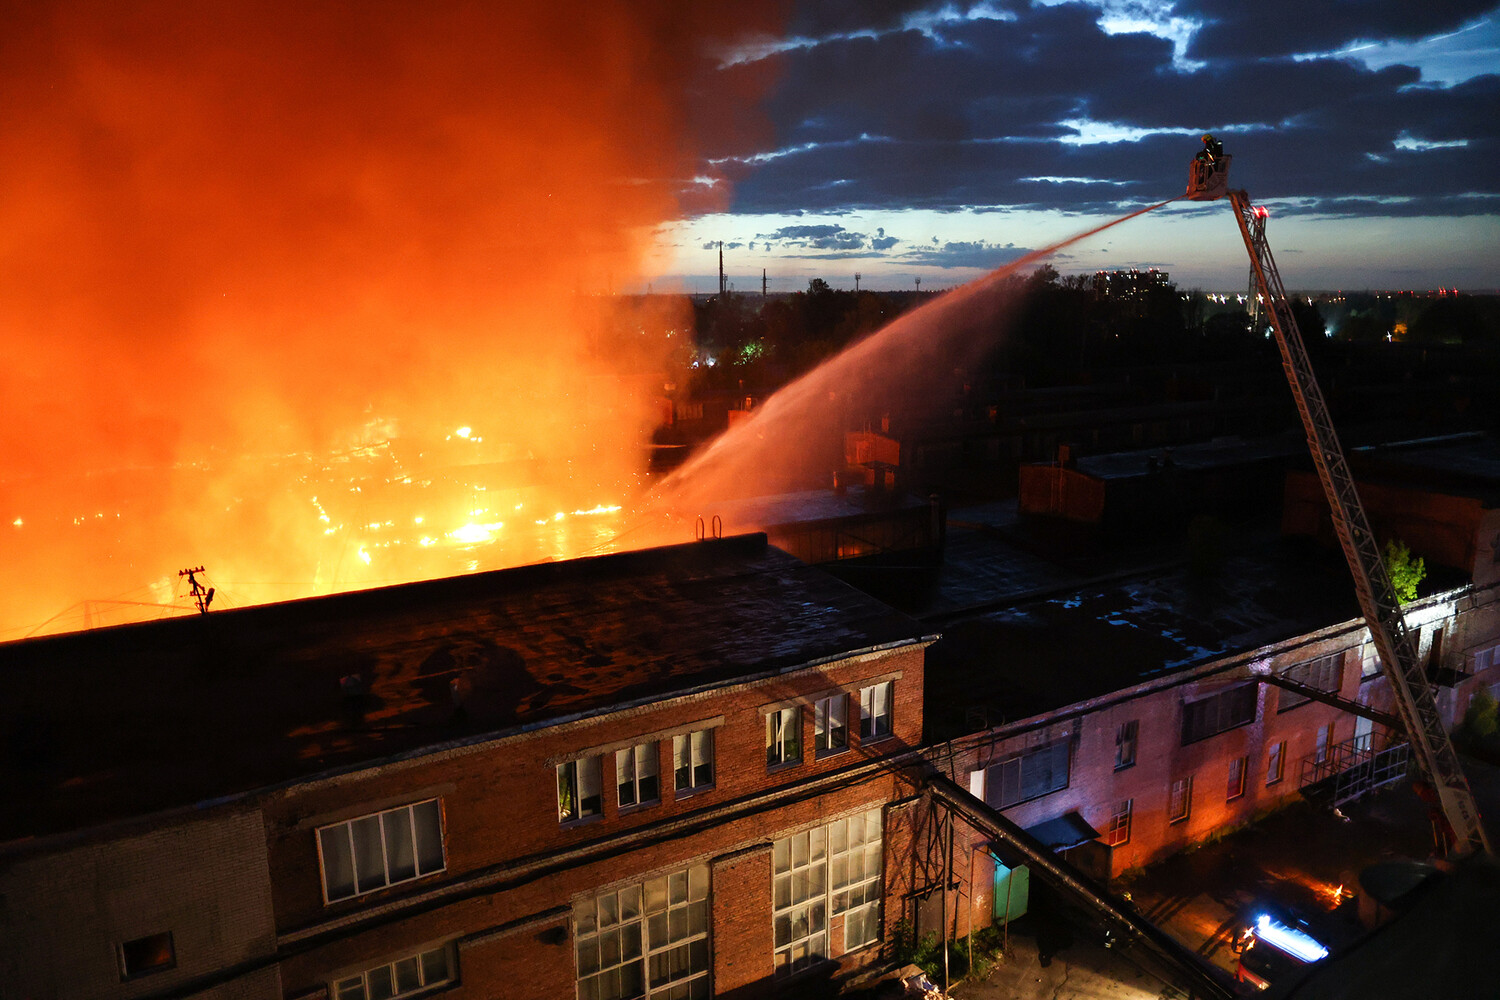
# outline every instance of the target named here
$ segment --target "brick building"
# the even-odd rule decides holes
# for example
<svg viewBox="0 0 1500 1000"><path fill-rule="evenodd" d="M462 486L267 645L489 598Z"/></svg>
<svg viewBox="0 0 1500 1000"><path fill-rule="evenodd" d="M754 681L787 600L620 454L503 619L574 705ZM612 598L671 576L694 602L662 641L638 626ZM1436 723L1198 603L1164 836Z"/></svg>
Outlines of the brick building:
<svg viewBox="0 0 1500 1000"><path fill-rule="evenodd" d="M766 995L783 982L843 975L878 957L887 922L885 812L910 790L905 773L921 742L925 636L918 624L750 536L8 644L0 654L13 694L3 709L10 740L0 866L3 997L279 997L375 1000L443 991L444 996L671 997Z"/></svg>

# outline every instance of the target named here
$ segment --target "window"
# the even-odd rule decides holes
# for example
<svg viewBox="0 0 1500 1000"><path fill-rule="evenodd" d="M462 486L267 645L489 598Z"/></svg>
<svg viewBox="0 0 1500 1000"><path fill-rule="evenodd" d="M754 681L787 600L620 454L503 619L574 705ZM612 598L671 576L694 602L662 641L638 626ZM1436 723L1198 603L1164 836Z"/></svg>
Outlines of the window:
<svg viewBox="0 0 1500 1000"><path fill-rule="evenodd" d="M1334 693L1339 691L1342 683L1343 653L1339 652L1294 665L1282 671L1281 676L1289 680L1320 691ZM1282 689L1278 695L1278 712L1286 711L1308 703L1311 699L1293 691Z"/></svg>
<svg viewBox="0 0 1500 1000"><path fill-rule="evenodd" d="M1138 720L1132 720L1117 727L1115 760L1114 769L1118 771L1131 767L1136 761L1138 726Z"/></svg>
<svg viewBox="0 0 1500 1000"><path fill-rule="evenodd" d="M1244 795L1246 788L1246 777L1248 761L1248 757L1242 756L1230 762L1226 794L1226 801L1232 801Z"/></svg>
<svg viewBox="0 0 1500 1000"><path fill-rule="evenodd" d="M1257 709L1257 684L1246 684L1229 689L1197 701L1183 704L1182 745L1186 745L1255 721Z"/></svg>
<svg viewBox="0 0 1500 1000"><path fill-rule="evenodd" d="M801 707L791 707L772 711L766 715L766 754L768 767L801 762L802 756L800 739L801 735Z"/></svg>
<svg viewBox="0 0 1500 1000"><path fill-rule="evenodd" d="M121 981L156 972L169 970L175 967L175 951L171 932L167 931L131 940L120 945L118 953Z"/></svg>
<svg viewBox="0 0 1500 1000"><path fill-rule="evenodd" d="M1368 642L1363 646L1361 666L1361 681L1366 680L1378 675L1381 671L1382 665L1378 650L1374 642Z"/></svg>
<svg viewBox="0 0 1500 1000"><path fill-rule="evenodd" d="M317 832L325 898L330 903L438 872L445 868L442 821L439 799L432 799L320 828Z"/></svg>
<svg viewBox="0 0 1500 1000"><path fill-rule="evenodd" d="M1176 779L1171 785L1168 818L1170 823L1177 823L1185 820L1190 816L1191 800L1192 776Z"/></svg>
<svg viewBox="0 0 1500 1000"><path fill-rule="evenodd" d="M602 796L601 757L591 756L557 765L558 815L560 823L567 823L602 814Z"/></svg>
<svg viewBox="0 0 1500 1000"><path fill-rule="evenodd" d="M860 724L860 733L861 741L873 741L890 736L892 732L891 713L891 698L892 682L887 681L873 686L862 688L860 692L861 717Z"/></svg>
<svg viewBox="0 0 1500 1000"><path fill-rule="evenodd" d="M1314 758L1316 763L1322 764L1328 759L1332 725L1331 723L1318 728L1317 739Z"/></svg>
<svg viewBox="0 0 1500 1000"><path fill-rule="evenodd" d="M1267 786L1273 785L1281 781L1283 777L1286 742L1282 741L1275 744L1269 749L1266 782Z"/></svg>
<svg viewBox="0 0 1500 1000"><path fill-rule="evenodd" d="M1477 650L1473 655L1473 663L1472 672L1477 673L1487 670L1500 663L1500 644Z"/></svg>
<svg viewBox="0 0 1500 1000"><path fill-rule="evenodd" d="M877 808L776 841L773 846L773 891L774 975L781 978L805 969L828 957L828 922L830 915L844 914L844 953L878 941L883 858L882 849L881 811Z"/></svg>
<svg viewBox="0 0 1500 1000"><path fill-rule="evenodd" d="M847 721L848 694L839 694L820 699L815 703L815 752L819 755L837 753L847 748Z"/></svg>
<svg viewBox="0 0 1500 1000"><path fill-rule="evenodd" d="M1357 751L1368 751L1372 750L1374 724L1372 720L1362 716L1356 717L1353 742L1353 748Z"/></svg>
<svg viewBox="0 0 1500 1000"><path fill-rule="evenodd" d="M673 737L675 785L677 791L694 791L712 786L714 782L714 750L712 730L702 730Z"/></svg>
<svg viewBox="0 0 1500 1000"><path fill-rule="evenodd" d="M986 802L997 808L1004 808L1066 788L1069 782L1069 739L1065 737L1041 746L1026 750L1019 755L988 768L986 775Z"/></svg>
<svg viewBox="0 0 1500 1000"><path fill-rule="evenodd" d="M579 1000L621 1000L640 997L668 1000L706 998L710 995L709 964L709 879L707 865L694 866L576 901L573 908L575 954Z"/></svg>
<svg viewBox="0 0 1500 1000"><path fill-rule="evenodd" d="M627 807L659 801L658 761L659 757L659 744L653 741L617 751L615 756L619 807Z"/></svg>
<svg viewBox="0 0 1500 1000"><path fill-rule="evenodd" d="M1109 822L1104 833L1105 843L1112 847L1123 845L1129 841L1133 803L1133 799L1126 799L1116 803Z"/></svg>
<svg viewBox="0 0 1500 1000"><path fill-rule="evenodd" d="M448 944L433 949L409 955L336 982L333 991L334 1000L389 1000L423 992L456 979L456 957Z"/></svg>

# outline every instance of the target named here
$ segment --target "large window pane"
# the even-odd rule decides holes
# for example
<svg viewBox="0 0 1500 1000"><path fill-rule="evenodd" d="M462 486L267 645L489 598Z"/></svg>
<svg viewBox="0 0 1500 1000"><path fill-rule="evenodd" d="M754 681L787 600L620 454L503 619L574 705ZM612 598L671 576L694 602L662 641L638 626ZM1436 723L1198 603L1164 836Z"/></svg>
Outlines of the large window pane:
<svg viewBox="0 0 1500 1000"><path fill-rule="evenodd" d="M353 895L356 890L354 881L353 862L348 826L342 825L323 829L319 833L326 894L329 902Z"/></svg>
<svg viewBox="0 0 1500 1000"><path fill-rule="evenodd" d="M354 847L355 867L358 891L367 892L387 884L382 838L379 819L373 815L354 821L351 828Z"/></svg>
<svg viewBox="0 0 1500 1000"><path fill-rule="evenodd" d="M401 809L384 813L381 817L385 840L390 880L396 883L416 876L416 862L412 838L412 818L409 810Z"/></svg>
<svg viewBox="0 0 1500 1000"><path fill-rule="evenodd" d="M415 806L413 810L417 844L417 856L419 873L424 875L445 868L440 803L436 800L431 800Z"/></svg>

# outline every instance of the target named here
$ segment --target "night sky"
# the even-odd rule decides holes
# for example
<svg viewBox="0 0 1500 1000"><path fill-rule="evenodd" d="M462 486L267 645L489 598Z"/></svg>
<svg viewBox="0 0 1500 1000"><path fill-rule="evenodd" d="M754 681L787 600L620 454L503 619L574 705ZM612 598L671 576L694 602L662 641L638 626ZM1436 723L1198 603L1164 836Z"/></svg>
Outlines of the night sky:
<svg viewBox="0 0 1500 1000"><path fill-rule="evenodd" d="M1118 214L1179 194L1202 132L1213 131L1236 157L1230 182L1271 208L1271 243L1288 288L1494 288L1500 285L1500 75L1500 10L1489 0L1302 2L1298 0L1093 0L977 3L851 2L797 3L780 32L737 38L717 52L707 91L742 92L749 80L770 81L762 103L722 114L743 114L754 148L705 152L702 186L728 202L663 230L656 280L706 292L716 288L717 241L724 241L726 270L737 291L758 292L764 267L773 291L798 291L814 275L849 288L860 271L864 288L954 285ZM1064 273L1131 267L1164 267L1184 286L1233 290L1245 286L1246 259L1229 207L1177 204L1072 248L1053 262Z"/></svg>

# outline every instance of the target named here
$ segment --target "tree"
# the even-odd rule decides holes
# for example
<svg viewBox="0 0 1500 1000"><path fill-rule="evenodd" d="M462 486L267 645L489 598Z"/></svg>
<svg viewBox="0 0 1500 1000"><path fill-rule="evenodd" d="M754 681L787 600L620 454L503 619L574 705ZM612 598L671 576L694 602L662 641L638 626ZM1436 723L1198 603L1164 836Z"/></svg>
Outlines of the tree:
<svg viewBox="0 0 1500 1000"><path fill-rule="evenodd" d="M1402 542L1396 539L1392 539L1387 542L1384 553L1384 561L1397 599L1403 603L1408 603L1416 599L1418 585L1426 575L1425 560L1421 557L1413 557L1408 547Z"/></svg>
<svg viewBox="0 0 1500 1000"><path fill-rule="evenodd" d="M808 284L807 293L814 296L829 293L833 290L826 280L820 277L811 278Z"/></svg>

